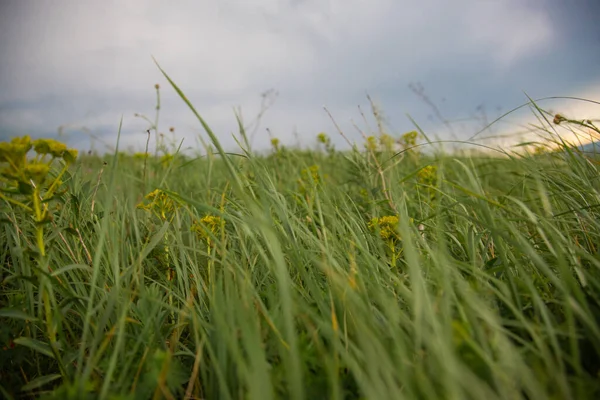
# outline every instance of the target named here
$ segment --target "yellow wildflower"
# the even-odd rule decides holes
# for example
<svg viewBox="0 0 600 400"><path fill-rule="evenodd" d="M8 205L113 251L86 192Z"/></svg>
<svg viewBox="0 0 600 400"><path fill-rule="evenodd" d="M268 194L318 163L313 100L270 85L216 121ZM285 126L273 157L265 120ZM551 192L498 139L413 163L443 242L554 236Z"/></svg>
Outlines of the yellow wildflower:
<svg viewBox="0 0 600 400"><path fill-rule="evenodd" d="M378 150L377 149L378 145L377 144L377 138L374 136L368 136L367 139L365 146L367 150L372 151Z"/></svg>
<svg viewBox="0 0 600 400"><path fill-rule="evenodd" d="M20 137L16 137L11 140L12 150L14 152L20 154L18 155L23 155L25 154L31 149L32 145L30 137L26 135L27 136Z"/></svg>
<svg viewBox="0 0 600 400"><path fill-rule="evenodd" d="M141 153L137 152L139 153L134 153L133 158L134 156L134 159L142 160L147 158L150 155L147 153Z"/></svg>
<svg viewBox="0 0 600 400"><path fill-rule="evenodd" d="M43 257L46 253L46 244L44 238L44 228L42 223L51 220L49 202L59 193L58 189L62 184L61 176L67 171L68 165L74 161L77 154L77 150L69 149L65 144L52 139L38 139L32 142L28 135L21 137L15 137L9 142L0 142L0 163L9 165L0 165L0 182L2 186L7 185L9 190L5 192L12 196L28 196L31 206L17 199L11 199L6 195L0 193L1 197L21 207L33 215L36 223L35 232L35 241L39 252ZM56 177L47 181L53 161L58 158L62 158L66 163ZM27 159L27 155L33 147L36 154L34 158ZM49 160L44 160L44 156L49 154L53 157Z"/></svg>
<svg viewBox="0 0 600 400"><path fill-rule="evenodd" d="M330 140L326 133L322 132L318 134L317 137L318 142L325 144L329 142Z"/></svg>
<svg viewBox="0 0 600 400"><path fill-rule="evenodd" d="M9 168L5 171L13 174L22 169L27 162L26 155L32 147L31 141L29 136L12 138L11 142L4 142L0 143L0 162L8 162Z"/></svg>
<svg viewBox="0 0 600 400"><path fill-rule="evenodd" d="M144 204L144 202L138 203L137 208L143 209L154 213L163 220L167 220L167 214L174 212L178 208L178 204L169 196L169 194L159 189L156 189L145 196L145 199L151 201L147 204Z"/></svg>
<svg viewBox="0 0 600 400"><path fill-rule="evenodd" d="M320 169L318 165L313 165L309 167L301 170L301 177L298 181L299 186L300 190L303 194L307 191L309 187L320 186L323 182L323 178L327 178L327 175L323 175L320 173Z"/></svg>
<svg viewBox="0 0 600 400"><path fill-rule="evenodd" d="M277 138L272 138L270 142L271 142L272 147L277 151L279 148L280 140Z"/></svg>
<svg viewBox="0 0 600 400"><path fill-rule="evenodd" d="M315 184L320 182L319 165L313 165L308 168L302 170L301 173L302 179L308 181L312 180Z"/></svg>
<svg viewBox="0 0 600 400"><path fill-rule="evenodd" d="M53 160L43 163L43 156L47 154L51 154L53 158L63 158L68 165L74 162L77 155L77 150L72 149L68 149L66 145L53 139L38 139L32 142L29 136L14 137L10 142L0 142L0 163L6 163L9 165L0 167L0 172L7 178L14 183L19 182L29 184L30 179L40 184L44 179L49 170ZM33 147L37 154L37 158L28 160L27 155ZM56 185L51 185L51 187L56 187Z"/></svg>
<svg viewBox="0 0 600 400"><path fill-rule="evenodd" d="M374 231L379 230L379 234L382 239L386 241L395 241L400 239L400 236L397 230L398 228L399 220L398 216L384 216L378 218L376 217L371 220L368 225L371 230Z"/></svg>
<svg viewBox="0 0 600 400"><path fill-rule="evenodd" d="M417 177L419 182L428 185L434 185L437 180L437 167L432 165L430 165L423 168L418 172Z"/></svg>
<svg viewBox="0 0 600 400"><path fill-rule="evenodd" d="M197 234L200 238L209 239L209 235L208 232L212 232L213 235L217 235L225 225L225 220L218 216L210 215L206 215L198 221L194 221L192 224L191 230Z"/></svg>
<svg viewBox="0 0 600 400"><path fill-rule="evenodd" d="M62 157L65 151L67 151L67 147L65 144L52 139L38 139L33 142L34 149L38 154L43 155L49 154L56 158Z"/></svg>
<svg viewBox="0 0 600 400"><path fill-rule="evenodd" d="M172 154L167 153L161 157L160 161L164 168L165 167L166 167L173 161L174 157Z"/></svg>
<svg viewBox="0 0 600 400"><path fill-rule="evenodd" d="M67 149L63 154L63 160L68 164L73 164L75 161L78 155L78 150L74 149Z"/></svg>
<svg viewBox="0 0 600 400"><path fill-rule="evenodd" d="M34 183L38 184L42 184L47 176L50 169L50 166L44 163L29 163L24 168L24 174L27 179L31 179Z"/></svg>
<svg viewBox="0 0 600 400"><path fill-rule="evenodd" d="M402 136L402 143L401 143L405 148L415 146L418 135L418 132L415 131L411 131L406 133Z"/></svg>

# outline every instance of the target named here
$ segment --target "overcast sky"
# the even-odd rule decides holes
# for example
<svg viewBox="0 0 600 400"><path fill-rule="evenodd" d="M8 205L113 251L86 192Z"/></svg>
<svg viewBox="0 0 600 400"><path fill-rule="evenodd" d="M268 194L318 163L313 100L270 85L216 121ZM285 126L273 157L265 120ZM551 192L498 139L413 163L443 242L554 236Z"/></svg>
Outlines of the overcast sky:
<svg viewBox="0 0 600 400"><path fill-rule="evenodd" d="M557 0L420 0L205 0L168 2L155 0L54 1L0 0L0 139L21 135L56 137L59 126L64 126L64 140L85 151L91 147L90 133L114 146L120 119L123 115L122 146L143 151L148 123L133 115L140 112L154 118L155 97L154 84L160 83L162 100L160 131L167 133L171 125L185 146L198 146L197 135L207 138L201 127L155 66L152 56L176 82L228 148L236 147L231 133L237 131L233 107L241 107L245 121L250 123L261 108L261 94L272 88L278 93L257 130L254 145L265 148L269 142L267 128L285 144L312 145L318 132L325 131L339 144L343 143L322 106L327 108L351 140L361 140L351 121L367 131L357 105L368 111L367 92L382 109L390 133L398 135L413 129L408 113L433 137L465 139L499 115L526 102L525 92L535 99L547 96L575 96L600 101L600 1L594 0L561 1ZM599 117L600 107L589 103L560 101L539 104L576 118ZM515 128L535 118L528 110L523 116L516 114L495 127L497 131ZM408 86L419 83L442 117L454 122L449 130L426 101Z"/></svg>

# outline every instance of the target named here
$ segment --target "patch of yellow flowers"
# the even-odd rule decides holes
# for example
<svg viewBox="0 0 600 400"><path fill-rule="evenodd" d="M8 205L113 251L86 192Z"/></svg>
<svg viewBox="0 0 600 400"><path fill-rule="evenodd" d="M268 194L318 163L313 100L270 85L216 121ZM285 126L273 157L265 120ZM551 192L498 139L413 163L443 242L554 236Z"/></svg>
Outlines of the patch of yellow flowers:
<svg viewBox="0 0 600 400"><path fill-rule="evenodd" d="M329 137L325 132L322 132L317 135L317 142L321 144L325 147L325 151L330 155L332 155L335 153L335 149Z"/></svg>
<svg viewBox="0 0 600 400"><path fill-rule="evenodd" d="M318 187L323 184L323 179L328 177L320 173L320 169L318 165L313 165L309 167L301 170L301 177L298 181L299 189L302 194L306 194L310 188Z"/></svg>
<svg viewBox="0 0 600 400"><path fill-rule="evenodd" d="M74 149L70 149L64 144L52 139L41 139L33 140L28 136L14 138L9 142L0 142L0 199L20 208L33 217L36 245L39 255L40 266L47 271L52 271L46 260L46 244L44 240L44 224L52 220L50 209L51 201L61 194L57 191L63 183L61 179L68 169L76 160L78 152ZM58 360L58 365L63 365L57 345L57 326L53 317L53 310L56 306L51 299L52 288L46 275L40 275L39 294L43 307L39 307L39 317L45 321L48 342L54 358ZM50 173L55 162L62 160L62 167L56 175ZM35 153L34 157L28 156L32 148Z"/></svg>
<svg viewBox="0 0 600 400"><path fill-rule="evenodd" d="M369 151L373 151L377 150L378 146L377 138L374 136L370 136L366 138L365 148Z"/></svg>
<svg viewBox="0 0 600 400"><path fill-rule="evenodd" d="M402 135L402 144L404 148L408 148L416 145L419 134L415 131L411 131Z"/></svg>
<svg viewBox="0 0 600 400"><path fill-rule="evenodd" d="M396 267L396 262L402 254L402 249L397 246L401 239L401 237L398 231L399 221L399 217L396 215L386 215L388 216L375 217L370 220L367 227L374 233L378 233L380 237L385 243L387 247L388 254L390 258L389 262L392 267ZM412 225L414 219L410 218L409 221Z"/></svg>
<svg viewBox="0 0 600 400"><path fill-rule="evenodd" d="M142 202L137 205L137 208L145 210L154 214L163 221L171 218L175 210L179 208L180 204L176 201L164 191L160 189L156 189L145 196L146 203Z"/></svg>
<svg viewBox="0 0 600 400"><path fill-rule="evenodd" d="M368 224L369 229L373 231L379 231L379 234L382 239L387 242L395 242L400 240L400 236L398 232L398 228L399 220L398 216L384 216L382 217L378 217L372 218Z"/></svg>
<svg viewBox="0 0 600 400"><path fill-rule="evenodd" d="M0 169L2 176L2 181L10 186L14 186L21 182L30 185L32 180L34 184L42 184L47 176L52 163L56 159L63 159L69 165L73 163L77 156L77 150L73 149L68 149L66 145L60 142L50 139L39 139L32 141L29 136L15 137L9 142L0 142L0 163L7 164ZM37 155L32 159L28 159L27 155L33 147Z"/></svg>
<svg viewBox="0 0 600 400"><path fill-rule="evenodd" d="M165 153L160 159L161 165L165 168L167 168L174 160L174 155L169 153Z"/></svg>
<svg viewBox="0 0 600 400"><path fill-rule="evenodd" d="M437 167L433 165L430 165L423 168L418 172L417 177L420 183L427 185L433 186L436 183L437 179Z"/></svg>
<svg viewBox="0 0 600 400"><path fill-rule="evenodd" d="M225 220L218 216L210 215L206 215L198 221L195 221L192 223L191 230L196 233L199 237L204 239L210 242L210 236L208 232L210 232L214 235L220 234L225 224Z"/></svg>
<svg viewBox="0 0 600 400"><path fill-rule="evenodd" d="M280 140L277 138L273 138L270 140L271 144L276 153L277 152L280 150Z"/></svg>
<svg viewBox="0 0 600 400"><path fill-rule="evenodd" d="M330 140L326 133L322 132L317 135L317 139L319 143L326 144L330 142Z"/></svg>
<svg viewBox="0 0 600 400"><path fill-rule="evenodd" d="M33 215L36 226L36 242L41 255L45 257L45 246L43 238L43 223L50 221L49 203L57 194L58 189L63 183L61 179L69 166L75 162L78 154L77 150L68 148L65 144L52 139L41 139L33 140L28 136L14 138L9 142L0 142L0 198L23 209ZM56 160L63 160L62 170L55 177L51 177L50 173L52 165ZM33 149L36 154L32 157L28 157L29 152Z"/></svg>
<svg viewBox="0 0 600 400"><path fill-rule="evenodd" d="M438 178L437 167L434 165L428 165L420 170L417 174L417 181L421 184L426 186L426 192L428 193L430 201L436 199L436 186Z"/></svg>

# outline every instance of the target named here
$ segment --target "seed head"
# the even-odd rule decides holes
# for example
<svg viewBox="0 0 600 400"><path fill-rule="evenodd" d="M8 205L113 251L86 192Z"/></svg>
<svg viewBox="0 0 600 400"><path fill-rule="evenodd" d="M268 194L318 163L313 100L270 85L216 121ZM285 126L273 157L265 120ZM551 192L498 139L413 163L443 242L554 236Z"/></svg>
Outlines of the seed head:
<svg viewBox="0 0 600 400"><path fill-rule="evenodd" d="M557 125L561 125L559 124L567 120L565 117L560 114L556 114L553 120L553 123Z"/></svg>

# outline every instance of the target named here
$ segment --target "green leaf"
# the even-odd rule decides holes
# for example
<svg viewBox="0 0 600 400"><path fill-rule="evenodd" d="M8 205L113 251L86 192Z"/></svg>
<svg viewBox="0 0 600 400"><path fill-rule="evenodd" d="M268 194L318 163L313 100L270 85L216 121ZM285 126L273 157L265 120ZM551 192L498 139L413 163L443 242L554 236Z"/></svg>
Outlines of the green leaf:
<svg viewBox="0 0 600 400"><path fill-rule="evenodd" d="M166 232L169 226L169 222L165 222L158 232L154 235L148 244L143 250L140 255L140 260L142 260L146 258L151 252L159 243L160 241L164 239L165 235Z"/></svg>
<svg viewBox="0 0 600 400"><path fill-rule="evenodd" d="M20 338L14 339L14 343L27 347L33 350L48 356L52 358L56 358L55 357L49 345L49 344L33 339L25 337L18 337Z"/></svg>
<svg viewBox="0 0 600 400"><path fill-rule="evenodd" d="M46 375L38 377L34 379L27 384L22 387L21 390L24 391L29 391L35 389L36 389L62 377L60 374L48 374L50 375Z"/></svg>
<svg viewBox="0 0 600 400"><path fill-rule="evenodd" d="M93 189L91 183L88 181L87 181L83 183L80 190L80 193L85 196L86 195L91 195Z"/></svg>
<svg viewBox="0 0 600 400"><path fill-rule="evenodd" d="M24 182L20 181L18 183L18 190L19 194L25 195L29 195L34 192L33 191L32 187L28 184Z"/></svg>
<svg viewBox="0 0 600 400"><path fill-rule="evenodd" d="M83 264L71 264L57 269L50 274L52 276L57 276L74 269L80 269L90 271L92 268L90 266Z"/></svg>
<svg viewBox="0 0 600 400"><path fill-rule="evenodd" d="M79 218L81 209L81 202L79 198L76 194L72 193L71 192L70 197L72 206L73 214L74 219L73 217L74 222L77 222Z"/></svg>
<svg viewBox="0 0 600 400"><path fill-rule="evenodd" d="M483 269L486 270L492 268L501 264L501 261L499 257L494 257L486 262L484 265Z"/></svg>
<svg viewBox="0 0 600 400"><path fill-rule="evenodd" d="M1 309L0 310L0 317L18 319L33 321L35 321L38 319L35 317L31 316L20 310L12 308L3 308Z"/></svg>

